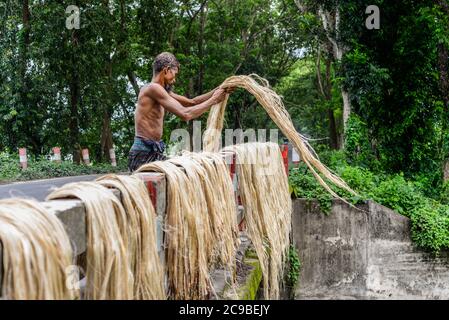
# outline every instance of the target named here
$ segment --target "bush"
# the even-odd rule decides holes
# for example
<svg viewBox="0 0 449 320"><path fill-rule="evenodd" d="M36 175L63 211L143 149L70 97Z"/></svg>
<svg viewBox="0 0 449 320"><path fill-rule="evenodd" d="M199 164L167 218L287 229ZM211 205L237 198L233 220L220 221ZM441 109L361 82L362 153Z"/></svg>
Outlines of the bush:
<svg viewBox="0 0 449 320"><path fill-rule="evenodd" d="M28 164L28 168L24 170L21 170L17 156L12 156L4 153L0 155L0 181L6 182L17 181L22 181L60 177L81 175L113 173L124 172L128 171L126 161L119 161L116 167L114 167L110 164L98 163L94 163L91 165L76 165L69 161L63 161L60 163L51 162L43 157L35 159L29 159Z"/></svg>
<svg viewBox="0 0 449 320"><path fill-rule="evenodd" d="M319 184L312 174L308 172L308 168L303 164L299 167L291 170L289 176L289 188L292 195L297 198L316 199L318 200L321 210L326 214L330 212L332 202L332 196L323 188Z"/></svg>
<svg viewBox="0 0 449 320"><path fill-rule="evenodd" d="M290 244L287 260L287 270L288 270L285 274L285 283L290 292L290 299L294 299L295 288L297 287L299 281L301 268L301 264L299 256L295 247L293 244Z"/></svg>
<svg viewBox="0 0 449 320"><path fill-rule="evenodd" d="M14 180L16 176L20 173L21 168L20 170L19 160L18 156L13 156L7 153L0 153L0 181L5 180Z"/></svg>
<svg viewBox="0 0 449 320"><path fill-rule="evenodd" d="M405 216L410 217L413 211L420 206L423 201L426 201L426 198L420 194L419 190L416 190L412 182L407 182L401 175L397 175L388 178L375 187L372 191L372 199L392 209Z"/></svg>
<svg viewBox="0 0 449 320"><path fill-rule="evenodd" d="M380 164L376 157L375 153L371 144L367 125L353 112L348 120L345 135L345 154L349 163L353 165L378 169Z"/></svg>
<svg viewBox="0 0 449 320"><path fill-rule="evenodd" d="M438 254L441 250L449 248L449 207L441 205L437 203L432 204L426 203L425 205L414 210L411 216L412 228L412 240L419 246L428 249Z"/></svg>

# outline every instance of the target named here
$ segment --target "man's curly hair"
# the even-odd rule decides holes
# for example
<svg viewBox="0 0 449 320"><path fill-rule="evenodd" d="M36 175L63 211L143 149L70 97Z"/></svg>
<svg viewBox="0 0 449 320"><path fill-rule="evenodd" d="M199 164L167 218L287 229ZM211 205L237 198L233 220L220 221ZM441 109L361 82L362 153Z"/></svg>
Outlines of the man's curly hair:
<svg viewBox="0 0 449 320"><path fill-rule="evenodd" d="M175 67L179 68L180 65L178 61L175 56L171 53L167 52L163 52L156 56L154 60L153 65L153 70L154 74L156 74L160 72L166 67L174 68Z"/></svg>

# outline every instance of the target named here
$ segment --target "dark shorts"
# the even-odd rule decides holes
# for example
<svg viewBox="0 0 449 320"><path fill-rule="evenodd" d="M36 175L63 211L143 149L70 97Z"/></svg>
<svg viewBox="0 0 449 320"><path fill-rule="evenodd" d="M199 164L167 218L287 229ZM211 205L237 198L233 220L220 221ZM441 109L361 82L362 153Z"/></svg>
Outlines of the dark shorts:
<svg viewBox="0 0 449 320"><path fill-rule="evenodd" d="M128 160L128 167L131 172L135 171L142 165L150 162L164 160L168 158L163 154L165 150L165 145L163 141L157 141L135 137L133 145L130 150Z"/></svg>

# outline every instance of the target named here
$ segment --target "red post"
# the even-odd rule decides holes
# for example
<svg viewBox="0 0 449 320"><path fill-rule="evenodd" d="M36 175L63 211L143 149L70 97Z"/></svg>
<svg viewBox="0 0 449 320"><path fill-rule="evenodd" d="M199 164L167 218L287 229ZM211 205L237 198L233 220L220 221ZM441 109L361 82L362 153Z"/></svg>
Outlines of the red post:
<svg viewBox="0 0 449 320"><path fill-rule="evenodd" d="M231 179L233 180L235 173L235 163L236 157L234 153L232 156L232 158L230 166L230 171Z"/></svg>
<svg viewBox="0 0 449 320"><path fill-rule="evenodd" d="M53 150L54 158L53 156L53 161L58 162L56 163L61 163L61 154L60 147L55 147L51 150Z"/></svg>
<svg viewBox="0 0 449 320"><path fill-rule="evenodd" d="M89 151L86 147L85 149L82 149L82 155L84 163L88 165L90 164Z"/></svg>
<svg viewBox="0 0 449 320"><path fill-rule="evenodd" d="M27 157L26 148L19 148L19 159L22 169L26 169L27 167Z"/></svg>
<svg viewBox="0 0 449 320"><path fill-rule="evenodd" d="M289 174L289 169L288 152L288 144L284 142L282 152L282 157L284 161L285 170L287 175Z"/></svg>

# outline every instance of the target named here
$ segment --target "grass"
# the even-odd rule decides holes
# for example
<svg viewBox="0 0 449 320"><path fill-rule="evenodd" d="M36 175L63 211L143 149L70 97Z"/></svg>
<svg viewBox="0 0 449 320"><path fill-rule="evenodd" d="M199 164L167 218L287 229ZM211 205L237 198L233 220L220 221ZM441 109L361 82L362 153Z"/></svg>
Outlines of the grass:
<svg viewBox="0 0 449 320"><path fill-rule="evenodd" d="M35 159L29 159L27 169L22 170L18 161L18 157L3 153L0 153L0 182L1 184L18 181L25 181L60 177L84 175L128 172L126 161L118 161L117 166L115 167L108 163L96 163L94 162L90 165L79 165L75 164L70 161L63 161L60 163L52 162L46 159L41 158Z"/></svg>

